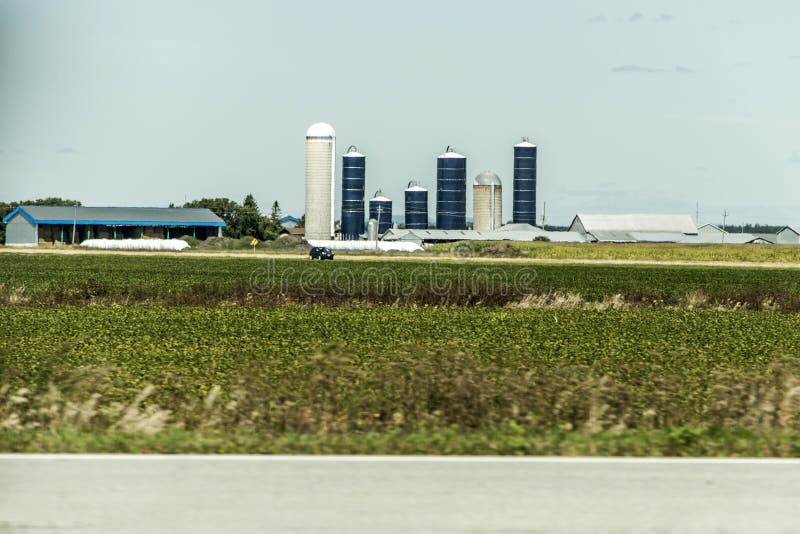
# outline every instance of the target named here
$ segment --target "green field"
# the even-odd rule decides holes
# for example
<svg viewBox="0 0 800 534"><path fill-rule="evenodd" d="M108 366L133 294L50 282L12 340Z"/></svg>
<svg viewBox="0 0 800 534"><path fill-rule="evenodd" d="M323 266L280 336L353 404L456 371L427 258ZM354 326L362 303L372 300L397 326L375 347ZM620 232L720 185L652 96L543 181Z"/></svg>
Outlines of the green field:
<svg viewBox="0 0 800 534"><path fill-rule="evenodd" d="M212 305L227 304L271 306L293 303L339 305L388 304L421 305L477 305L498 306L531 301L530 296L573 295L591 303L619 297L628 304L649 307L669 306L761 308L800 311L800 269L649 265L574 265L455 261L390 261L349 260L345 262L311 262L306 259L207 258L147 255L143 256L0 254L0 302L39 305L102 303L157 303L171 305Z"/></svg>
<svg viewBox="0 0 800 534"><path fill-rule="evenodd" d="M463 295L441 294L437 285L481 273L487 264L440 264L451 272L424 271L428 262L356 261L320 263L280 259L270 267L285 284L263 285L254 295L251 273L265 267L265 260L160 256L69 255L0 255L0 259L5 303L0 309L0 451L33 451L488 454L800 455L800 316L790 311L800 292L799 272L788 269L748 269L659 266L537 266L524 290L539 294L578 294L588 303L622 295L636 306L586 308L583 304L533 306L511 281L528 266L517 264L490 264L499 283L470 285ZM700 292L711 302L756 303L765 298L781 299L781 306L727 306L724 311L690 309L686 297ZM342 294L336 277L347 274L364 285ZM411 289L407 295L384 295L393 282ZM305 267L313 267L316 293L304 285ZM377 266L396 278L369 278ZM505 280L515 292L493 297Z"/></svg>

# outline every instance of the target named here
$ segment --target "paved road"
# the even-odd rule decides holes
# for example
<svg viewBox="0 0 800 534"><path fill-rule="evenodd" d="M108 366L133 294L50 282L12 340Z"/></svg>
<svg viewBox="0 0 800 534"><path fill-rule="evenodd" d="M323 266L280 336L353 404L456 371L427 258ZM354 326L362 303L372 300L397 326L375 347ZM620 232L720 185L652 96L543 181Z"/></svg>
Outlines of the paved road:
<svg viewBox="0 0 800 534"><path fill-rule="evenodd" d="M555 533L786 533L800 533L800 461L752 461L575 459L272 457L126 456L8 456L0 456L0 533L219 532L318 532Z"/></svg>

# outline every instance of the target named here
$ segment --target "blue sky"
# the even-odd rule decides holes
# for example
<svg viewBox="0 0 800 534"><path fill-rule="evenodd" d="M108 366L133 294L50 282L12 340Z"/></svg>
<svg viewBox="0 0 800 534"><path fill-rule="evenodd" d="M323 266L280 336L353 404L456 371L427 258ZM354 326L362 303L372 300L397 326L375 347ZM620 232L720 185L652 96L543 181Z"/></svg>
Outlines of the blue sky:
<svg viewBox="0 0 800 534"><path fill-rule="evenodd" d="M90 205L162 205L210 195L240 199L251 191L265 209L277 199L287 213L301 214L304 203L304 132L312 122L327 121L336 127L340 154L352 143L367 155L367 196L381 188L402 213L402 191L410 179L435 190L435 157L451 144L467 156L470 179L487 168L496 171L504 182L504 220L511 217L512 145L526 135L539 145L539 204L547 202L548 223L566 224L576 212L632 212L693 213L699 201L702 222L717 222L726 208L732 222L796 223L800 184L800 3L789 1L572 1L407 1L399 3L356 1L170 1L0 0L0 200L56 195L77 198Z"/></svg>

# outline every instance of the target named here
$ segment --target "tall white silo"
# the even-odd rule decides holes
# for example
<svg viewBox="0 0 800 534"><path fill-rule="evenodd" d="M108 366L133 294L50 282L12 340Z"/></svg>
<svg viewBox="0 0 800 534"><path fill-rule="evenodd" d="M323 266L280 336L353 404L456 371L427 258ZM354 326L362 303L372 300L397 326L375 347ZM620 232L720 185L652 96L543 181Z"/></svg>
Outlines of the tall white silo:
<svg viewBox="0 0 800 534"><path fill-rule="evenodd" d="M332 239L335 230L334 221L335 150L335 131L332 126L326 123L317 123L309 127L306 136L306 186L305 209L305 239L324 240Z"/></svg>
<svg viewBox="0 0 800 534"><path fill-rule="evenodd" d="M498 229L502 224L502 187L500 179L493 171L484 171L474 179L473 190L473 228L477 231L490 231Z"/></svg>

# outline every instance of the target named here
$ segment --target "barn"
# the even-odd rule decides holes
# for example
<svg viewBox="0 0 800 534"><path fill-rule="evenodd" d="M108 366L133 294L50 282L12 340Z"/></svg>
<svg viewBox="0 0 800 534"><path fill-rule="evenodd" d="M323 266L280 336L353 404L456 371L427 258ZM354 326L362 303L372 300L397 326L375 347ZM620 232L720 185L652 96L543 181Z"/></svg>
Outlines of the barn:
<svg viewBox="0 0 800 534"><path fill-rule="evenodd" d="M5 244L13 246L34 246L47 243L58 244L68 244L75 243L94 238L120 239L145 238L176 238L187 234L200 239L215 236L221 236L222 228L226 226L225 222L207 208L178 208L47 206L18 206L3 219L6 229Z"/></svg>

